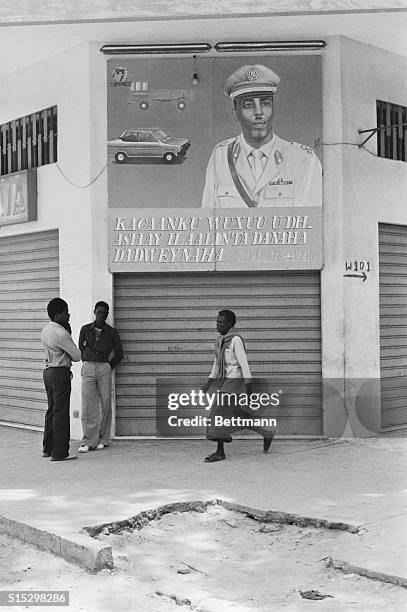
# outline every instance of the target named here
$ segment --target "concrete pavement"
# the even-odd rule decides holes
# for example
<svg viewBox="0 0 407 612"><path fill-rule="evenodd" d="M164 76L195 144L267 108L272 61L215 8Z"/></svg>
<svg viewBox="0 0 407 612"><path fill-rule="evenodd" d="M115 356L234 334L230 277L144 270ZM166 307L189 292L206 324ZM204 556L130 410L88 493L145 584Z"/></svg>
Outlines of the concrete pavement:
<svg viewBox="0 0 407 612"><path fill-rule="evenodd" d="M211 464L204 463L203 458L214 445L204 441L170 440L114 441L110 448L79 455L75 462L54 462L42 457L41 433L0 426L0 529L42 546L89 567L102 565L108 558L97 542L82 532L82 528L126 519L146 510L177 502L218 499L262 511L282 512L362 527L361 531L341 541L331 555L337 562L345 562L381 575L395 577L407 585L407 443L406 430L377 438L300 441L274 441L268 455L261 452L262 440L236 440L226 447L227 461ZM80 443L72 441L70 450L75 451ZM69 554L68 541L77 549ZM63 542L56 547L55 538Z"/></svg>

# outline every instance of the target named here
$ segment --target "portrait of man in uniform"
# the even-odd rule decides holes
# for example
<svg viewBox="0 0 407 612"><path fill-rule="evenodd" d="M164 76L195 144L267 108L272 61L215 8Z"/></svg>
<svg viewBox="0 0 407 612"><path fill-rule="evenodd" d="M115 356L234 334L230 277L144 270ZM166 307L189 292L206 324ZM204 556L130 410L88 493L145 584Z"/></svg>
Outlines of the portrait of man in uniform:
<svg viewBox="0 0 407 612"><path fill-rule="evenodd" d="M202 202L203 208L254 207L290 207L311 206L320 207L322 203L322 168L318 157L311 148L303 144L283 140L273 131L274 107L274 95L280 80L279 76L268 67L261 65L244 65L233 72L225 82L224 92L233 102L232 116L239 122L241 131L239 135L222 141L215 145L207 166Z"/></svg>

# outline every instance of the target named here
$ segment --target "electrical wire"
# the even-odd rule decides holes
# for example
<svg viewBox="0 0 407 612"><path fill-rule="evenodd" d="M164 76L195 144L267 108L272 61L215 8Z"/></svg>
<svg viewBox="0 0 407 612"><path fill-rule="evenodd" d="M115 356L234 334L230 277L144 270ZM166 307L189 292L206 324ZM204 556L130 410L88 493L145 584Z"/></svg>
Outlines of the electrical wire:
<svg viewBox="0 0 407 612"><path fill-rule="evenodd" d="M373 152L368 149L363 145L361 145L360 148L363 149L371 155L375 157L380 157L379 155Z"/></svg>
<svg viewBox="0 0 407 612"><path fill-rule="evenodd" d="M85 189L89 187L95 183L106 169L107 168L107 164L103 167L99 173L88 183L84 185L79 185L71 181L65 174L58 164L59 163L54 163L60 173L67 182L68 183L76 188ZM355 146L365 151L371 155L375 157L380 157L376 153L372 152L363 145L359 145L358 143L346 142L334 142L330 143L320 143L324 146L337 146L344 145Z"/></svg>
<svg viewBox="0 0 407 612"><path fill-rule="evenodd" d="M380 156L371 151L364 146L357 143L347 142L335 142L331 143L321 143L323 147L324 146L329 146L346 145L355 146L359 148L360 149L362 149L371 155L375 157L379 157Z"/></svg>
<svg viewBox="0 0 407 612"><path fill-rule="evenodd" d="M60 173L67 182L71 185L77 188L84 189L88 188L89 187L97 181L102 174L106 169L107 167L107 163L96 176L95 178L91 180L88 184L84 185L79 185L69 180L57 163L55 163L55 165Z"/></svg>

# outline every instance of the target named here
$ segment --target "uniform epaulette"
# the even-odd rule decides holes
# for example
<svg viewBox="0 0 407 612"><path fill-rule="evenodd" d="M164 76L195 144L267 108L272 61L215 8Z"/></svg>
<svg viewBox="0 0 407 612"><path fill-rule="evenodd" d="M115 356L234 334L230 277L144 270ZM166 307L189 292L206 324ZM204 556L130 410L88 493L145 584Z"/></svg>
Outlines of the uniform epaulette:
<svg viewBox="0 0 407 612"><path fill-rule="evenodd" d="M289 143L291 144L291 145L302 150L311 155L314 153L313 149L303 144L301 144L293 141Z"/></svg>
<svg viewBox="0 0 407 612"><path fill-rule="evenodd" d="M230 142L235 140L235 137L231 137L231 138L226 139L216 144L216 147L219 147L228 146Z"/></svg>

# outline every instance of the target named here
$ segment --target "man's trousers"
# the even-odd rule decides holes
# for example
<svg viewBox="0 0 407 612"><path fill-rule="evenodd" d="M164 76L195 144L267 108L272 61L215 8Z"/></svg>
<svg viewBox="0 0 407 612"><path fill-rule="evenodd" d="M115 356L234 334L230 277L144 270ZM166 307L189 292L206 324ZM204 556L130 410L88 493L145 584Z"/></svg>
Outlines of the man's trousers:
<svg viewBox="0 0 407 612"><path fill-rule="evenodd" d="M82 412L81 417L83 432L82 444L94 449L100 441L107 447L110 443L110 435L112 415L111 406L111 368L108 362L92 362L84 361L81 369L82 383L81 391L82 397Z"/></svg>
<svg viewBox="0 0 407 612"><path fill-rule="evenodd" d="M48 400L48 408L45 417L45 421L43 441L43 452L49 454L56 459L62 459L69 455L70 425L70 418L69 414L71 387L71 373L70 369L63 367L49 367L44 370L43 374L43 378Z"/></svg>

